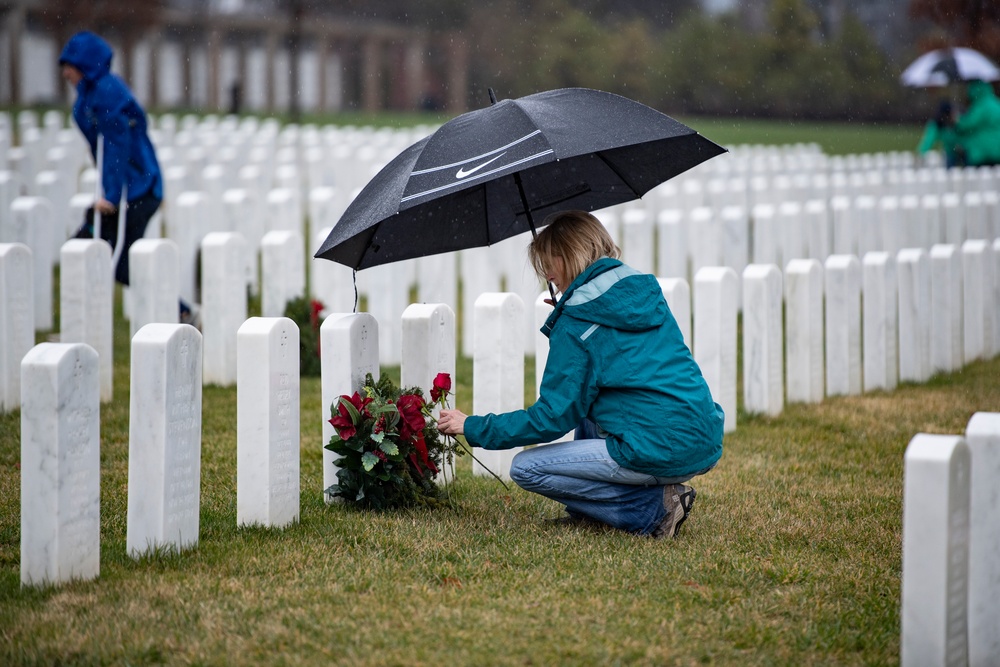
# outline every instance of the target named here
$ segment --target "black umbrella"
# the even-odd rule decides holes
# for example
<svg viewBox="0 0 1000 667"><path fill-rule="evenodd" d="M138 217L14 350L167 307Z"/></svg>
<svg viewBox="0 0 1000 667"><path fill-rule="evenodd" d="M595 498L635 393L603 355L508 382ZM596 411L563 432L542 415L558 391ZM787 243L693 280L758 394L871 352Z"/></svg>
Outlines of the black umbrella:
<svg viewBox="0 0 1000 667"><path fill-rule="evenodd" d="M428 137L407 148L376 175L347 208L316 255L358 269L455 250L490 245L537 227L549 213L567 209L596 210L638 198L659 184L726 150L671 118L651 108L618 95L587 89L559 89L501 102L453 118Z"/></svg>

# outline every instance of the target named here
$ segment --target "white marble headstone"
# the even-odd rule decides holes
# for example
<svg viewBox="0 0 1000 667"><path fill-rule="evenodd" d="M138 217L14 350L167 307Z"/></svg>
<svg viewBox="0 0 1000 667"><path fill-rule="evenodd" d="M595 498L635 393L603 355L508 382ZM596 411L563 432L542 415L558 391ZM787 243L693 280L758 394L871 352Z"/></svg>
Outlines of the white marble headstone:
<svg viewBox="0 0 1000 667"><path fill-rule="evenodd" d="M991 664L1000 654L1000 562L996 555L1000 552L1000 486L996 483L1000 476L1000 413L977 412L969 421L965 435L971 456L970 520L969 555L969 664L975 666Z"/></svg>
<svg viewBox="0 0 1000 667"><path fill-rule="evenodd" d="M964 242L962 246L963 296L963 346L965 363L986 357L986 344L988 329L993 324L987 318L988 309L987 302L988 287L986 281L988 273L987 260L987 246L985 241L978 239L971 239Z"/></svg>
<svg viewBox="0 0 1000 667"><path fill-rule="evenodd" d="M779 226L774 207L770 204L756 204L752 210L752 250L751 255L753 263L764 264L778 264L780 260L780 237Z"/></svg>
<svg viewBox="0 0 1000 667"><path fill-rule="evenodd" d="M895 256L903 246L902 241L903 237L899 198L893 195L888 195L879 198L880 225L882 244L881 250L889 253Z"/></svg>
<svg viewBox="0 0 1000 667"><path fill-rule="evenodd" d="M937 244L932 247L930 252L931 278L930 282L931 290L930 344L932 371L950 372L959 369L964 362L962 344L962 272L961 255L956 246Z"/></svg>
<svg viewBox="0 0 1000 667"><path fill-rule="evenodd" d="M128 554L134 558L159 549L178 552L197 545L199 539L202 417L202 336L193 326L178 324L153 323L143 327L132 339L129 438L128 511L126 546Z"/></svg>
<svg viewBox="0 0 1000 667"><path fill-rule="evenodd" d="M688 235L690 247L692 271L696 273L702 268L722 265L722 225L712 208L704 207L697 207L690 212Z"/></svg>
<svg viewBox="0 0 1000 667"><path fill-rule="evenodd" d="M964 194L963 199L965 214L966 234L968 239L973 240L986 240L989 235L987 229L989 225L985 215L985 210L982 204L982 194L978 191L969 191Z"/></svg>
<svg viewBox="0 0 1000 667"><path fill-rule="evenodd" d="M722 208L720 214L722 253L722 265L732 268L740 276L749 262L750 226L749 215L744 207L736 205L730 205Z"/></svg>
<svg viewBox="0 0 1000 667"><path fill-rule="evenodd" d="M265 232L279 230L298 231L301 235L303 227L303 220L301 200L292 189L279 187L269 191L266 196L266 221L264 227Z"/></svg>
<svg viewBox="0 0 1000 667"><path fill-rule="evenodd" d="M822 262L830 253L831 237L829 208L826 199L811 199L805 203L803 220L806 232L806 254L808 258L816 259Z"/></svg>
<svg viewBox="0 0 1000 667"><path fill-rule="evenodd" d="M686 280L679 278L659 278L658 281L669 308L681 332L685 344L691 349L692 343L691 329L692 325L691 308L691 290Z"/></svg>
<svg viewBox="0 0 1000 667"><path fill-rule="evenodd" d="M452 391L447 400L450 408L457 407L456 386L456 323L454 311L446 304L411 304L404 311L402 317L402 359L400 369L400 387L420 387L423 391L425 400L430 403L434 378L440 373L448 373L452 382ZM446 465L439 479L446 482L454 479L454 460L451 465ZM440 408L434 408L433 413L436 417Z"/></svg>
<svg viewBox="0 0 1000 667"><path fill-rule="evenodd" d="M412 283L416 260L407 260L373 267L364 271L364 278L368 287L366 291L368 309L379 322L380 350L380 362L387 365L398 365L401 361L402 350L401 341L402 314L410 302L410 287Z"/></svg>
<svg viewBox="0 0 1000 667"><path fill-rule="evenodd" d="M132 298L130 325L131 336L148 323L177 323L179 319L179 252L176 243L168 239L140 239L133 244L129 250L130 293Z"/></svg>
<svg viewBox="0 0 1000 667"><path fill-rule="evenodd" d="M34 307L35 329L39 331L50 330L53 326L53 274L52 270L53 262L52 254L53 244L53 215L51 203L39 197L17 197L11 204L9 212L4 211L2 217L10 217L10 228L14 231L5 241L23 243L31 248L34 265L34 275L35 297Z"/></svg>
<svg viewBox="0 0 1000 667"><path fill-rule="evenodd" d="M823 267L817 259L800 259L790 261L786 268L785 278L787 361L786 373L787 379L787 397L789 402L819 403L824 399L824 352Z"/></svg>
<svg viewBox="0 0 1000 667"><path fill-rule="evenodd" d="M473 374L474 378L473 413L477 415L507 412L524 408L524 341L523 330L524 306L521 297L511 293L483 293L475 301ZM476 454L480 462L473 461L473 475L489 475L488 470L504 479L509 479L511 460L523 448L516 448L495 451L481 450Z"/></svg>
<svg viewBox="0 0 1000 667"><path fill-rule="evenodd" d="M653 235L654 225L644 209L629 209L622 214L622 235L623 239L622 254L622 261L643 273L651 273L655 272L653 251L655 247Z"/></svg>
<svg viewBox="0 0 1000 667"><path fill-rule="evenodd" d="M32 348L21 363L21 585L36 585L98 577L100 568L100 416L98 359L95 351L85 344L43 343Z"/></svg>
<svg viewBox="0 0 1000 667"><path fill-rule="evenodd" d="M826 392L828 396L860 394L862 387L861 327L861 268L858 259L852 255L832 255L826 260L824 273L826 318L825 325L826 353Z"/></svg>
<svg viewBox="0 0 1000 667"><path fill-rule="evenodd" d="M694 312L694 358L707 382L714 400L723 408L725 415L724 432L733 432L736 428L737 394L736 390L737 326L737 289L738 279L734 271L727 267L708 267L699 271L694 280L693 308Z"/></svg>
<svg viewBox="0 0 1000 667"><path fill-rule="evenodd" d="M169 237L177 243L179 251L180 267L180 297L188 303L199 303L201 299L197 282L198 258L206 232L205 217L208 211L205 193L193 191L184 191L177 196L173 210L168 209ZM205 276L202 275L201 286L206 284Z"/></svg>
<svg viewBox="0 0 1000 667"><path fill-rule="evenodd" d="M862 257L869 252L881 251L883 246L881 227L879 223L880 210L877 208L878 202L875 197L868 195L863 195L856 198L854 202L854 212L858 237L858 255Z"/></svg>
<svg viewBox="0 0 1000 667"><path fill-rule="evenodd" d="M784 403L783 368L782 293L782 276L778 267L773 265L751 264L743 271L743 370L744 408L749 412L777 416L782 412Z"/></svg>
<svg viewBox="0 0 1000 667"><path fill-rule="evenodd" d="M0 243L0 413L13 411L21 405L21 361L34 345L34 309L33 264L30 250L26 245L18 243Z"/></svg>
<svg viewBox="0 0 1000 667"><path fill-rule="evenodd" d="M321 384L323 429L321 447L329 443L335 432L328 420L332 417L331 408L341 395L350 395L364 387L366 375L370 373L376 382L379 377L379 344L378 323L370 313L334 313L327 316L321 325L320 336L322 375ZM327 504L335 499L324 491L337 483L337 469L333 463L337 455L323 448L323 493Z"/></svg>
<svg viewBox="0 0 1000 667"><path fill-rule="evenodd" d="M419 302L430 303L441 303L446 304L455 312L458 308L458 253L454 252L419 258L417 262L417 294ZM313 266L315 275L316 264L314 261Z"/></svg>
<svg viewBox="0 0 1000 667"><path fill-rule="evenodd" d="M832 196L830 201L831 219L832 252L836 254L854 254L858 247L858 226L854 204L851 196L844 194ZM824 257L821 261L825 261Z"/></svg>
<svg viewBox="0 0 1000 667"><path fill-rule="evenodd" d="M778 208L778 226L780 237L780 253L781 263L775 264L781 266L794 259L799 259L808 257L806 249L806 231L803 224L802 205L797 201L783 201Z"/></svg>
<svg viewBox="0 0 1000 667"><path fill-rule="evenodd" d="M269 318L282 317L289 302L305 295L305 272L303 239L299 232L288 230L279 230L266 233L261 242L261 311L263 316Z"/></svg>
<svg viewBox="0 0 1000 667"><path fill-rule="evenodd" d="M204 337L204 359L203 370L205 383L226 386L235 384L237 367L237 332L247 317L247 289L245 279L245 268L247 245L241 234L233 232L212 232L204 237L201 256L202 274L202 330Z"/></svg>
<svg viewBox="0 0 1000 667"><path fill-rule="evenodd" d="M310 264L311 274L310 287L313 297L321 302L326 312L352 312L355 308L355 289L352 269L339 263L324 259L311 259ZM313 254L319 249L330 233L331 228L324 228L319 231L314 238L315 246ZM454 257L452 257L452 274L453 292L457 281L454 276Z"/></svg>
<svg viewBox="0 0 1000 667"><path fill-rule="evenodd" d="M499 291L501 284L501 279L491 248L474 248L461 251L459 257L462 286L462 338L461 343L462 355L466 357L474 357L474 324L475 302L482 293Z"/></svg>
<svg viewBox="0 0 1000 667"><path fill-rule="evenodd" d="M923 217L924 226L923 230L926 235L924 241L927 247L941 243L945 243L944 234L944 223L941 210L941 199L937 194L927 193L920 197L920 205Z"/></svg>
<svg viewBox="0 0 1000 667"><path fill-rule="evenodd" d="M959 194L954 192L947 192L941 196L941 203L945 242L959 247L966 239L965 222L965 210Z"/></svg>
<svg viewBox="0 0 1000 667"><path fill-rule="evenodd" d="M993 344L992 351L994 355L1000 354L1000 235L992 242L993 286L991 304L987 310L992 312L992 328ZM998 216L997 224L1000 225L1000 216Z"/></svg>
<svg viewBox="0 0 1000 667"><path fill-rule="evenodd" d="M113 394L113 326L112 317L113 295L113 279L111 267L111 247L102 240L72 239L63 244L61 251L60 308L60 341L64 343L86 343L98 352L99 358L102 402L111 401Z"/></svg>
<svg viewBox="0 0 1000 667"><path fill-rule="evenodd" d="M887 252L869 252L863 258L863 391L894 389L898 383L898 287L895 258Z"/></svg>
<svg viewBox="0 0 1000 667"><path fill-rule="evenodd" d="M246 320L237 332L237 524L282 527L298 521L300 506L300 425L299 329L293 321L285 317L275 318L252 317Z"/></svg>
<svg viewBox="0 0 1000 667"><path fill-rule="evenodd" d="M906 667L925 665L966 665L968 655L967 628L968 612L970 464L970 449L961 436L921 434L911 440L905 453L904 468L902 560L901 666Z"/></svg>
<svg viewBox="0 0 1000 667"><path fill-rule="evenodd" d="M931 296L930 281L931 277L929 256L924 249L903 249L897 254L899 351L899 380L904 381L925 382L931 375L930 334L930 300Z"/></svg>
<svg viewBox="0 0 1000 667"><path fill-rule="evenodd" d="M257 194L248 190L240 188L226 190L222 197L222 215L226 220L225 225L226 231L235 231L244 236L248 246L246 267L247 281L252 294L260 294L258 258L261 242L264 234L263 225L263 215L260 208Z"/></svg>
<svg viewBox="0 0 1000 667"><path fill-rule="evenodd" d="M687 227L680 209L673 208L661 210L657 218L657 228L658 260L657 275L661 277L688 279L688 240Z"/></svg>

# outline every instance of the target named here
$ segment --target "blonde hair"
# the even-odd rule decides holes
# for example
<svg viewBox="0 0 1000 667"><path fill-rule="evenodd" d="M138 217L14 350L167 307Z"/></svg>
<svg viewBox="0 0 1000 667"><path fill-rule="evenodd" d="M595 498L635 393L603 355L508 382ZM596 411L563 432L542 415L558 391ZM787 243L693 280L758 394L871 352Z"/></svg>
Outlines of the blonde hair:
<svg viewBox="0 0 1000 667"><path fill-rule="evenodd" d="M543 223L544 228L530 244L528 250L529 261L542 282L546 281L546 269L552 258L561 258L563 262L567 281L571 282L591 264L604 256L619 259L621 252L602 223L594 216L588 212L580 210L571 210L554 213L546 217Z"/></svg>

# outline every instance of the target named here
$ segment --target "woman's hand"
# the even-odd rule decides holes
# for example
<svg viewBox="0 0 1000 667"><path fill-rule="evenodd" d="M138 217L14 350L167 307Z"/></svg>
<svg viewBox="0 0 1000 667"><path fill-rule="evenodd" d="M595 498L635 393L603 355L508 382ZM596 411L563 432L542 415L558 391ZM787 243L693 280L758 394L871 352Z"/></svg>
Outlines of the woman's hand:
<svg viewBox="0 0 1000 667"><path fill-rule="evenodd" d="M456 409L451 410L441 410L440 414L437 421L437 427L439 432L445 435L464 435L464 425L467 415Z"/></svg>
<svg viewBox="0 0 1000 667"><path fill-rule="evenodd" d="M101 197L94 202L94 207L100 214L105 215L113 214L117 211L117 207L111 202Z"/></svg>

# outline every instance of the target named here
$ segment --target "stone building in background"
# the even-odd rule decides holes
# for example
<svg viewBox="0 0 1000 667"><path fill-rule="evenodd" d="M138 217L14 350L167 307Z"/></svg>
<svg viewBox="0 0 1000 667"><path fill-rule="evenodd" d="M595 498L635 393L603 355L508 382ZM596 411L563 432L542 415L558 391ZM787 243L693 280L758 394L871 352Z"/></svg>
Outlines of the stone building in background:
<svg viewBox="0 0 1000 667"><path fill-rule="evenodd" d="M468 72L468 50L460 33L433 31L384 22L356 21L326 15L302 0L162 0L144 22L127 21L137 12L129 12L127 3L89 3L85 0L0 0L0 105L63 104L69 97L58 73L57 58L65 40L79 29L91 29L105 37L116 51L114 70L125 78L143 104L154 109L197 109L216 112L228 111L314 113L347 110L413 110L431 107L453 113L464 111Z"/></svg>

